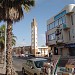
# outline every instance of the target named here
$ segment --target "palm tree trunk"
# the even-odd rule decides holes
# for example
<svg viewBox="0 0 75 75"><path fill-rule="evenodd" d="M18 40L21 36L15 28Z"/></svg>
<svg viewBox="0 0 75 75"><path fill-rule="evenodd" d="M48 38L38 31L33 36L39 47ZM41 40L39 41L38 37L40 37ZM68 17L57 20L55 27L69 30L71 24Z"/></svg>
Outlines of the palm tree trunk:
<svg viewBox="0 0 75 75"><path fill-rule="evenodd" d="M4 61L4 51L2 49L1 54L1 62L3 65Z"/></svg>
<svg viewBox="0 0 75 75"><path fill-rule="evenodd" d="M6 59L6 75L13 75L12 72L12 23L9 19L7 22L7 46Z"/></svg>

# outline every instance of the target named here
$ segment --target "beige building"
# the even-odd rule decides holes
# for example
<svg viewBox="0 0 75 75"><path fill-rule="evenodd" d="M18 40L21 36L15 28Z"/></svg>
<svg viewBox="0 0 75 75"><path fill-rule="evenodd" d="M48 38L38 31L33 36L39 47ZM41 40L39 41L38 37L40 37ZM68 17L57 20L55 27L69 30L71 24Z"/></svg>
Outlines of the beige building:
<svg viewBox="0 0 75 75"><path fill-rule="evenodd" d="M22 54L30 54L31 52L31 46L21 46L23 47L18 46L20 47L14 47L13 50L13 55L16 56L16 55L19 56Z"/></svg>
<svg viewBox="0 0 75 75"><path fill-rule="evenodd" d="M38 52L37 56L44 57L50 56L49 55L48 47L47 46L45 47L38 47Z"/></svg>
<svg viewBox="0 0 75 75"><path fill-rule="evenodd" d="M35 18L34 18L31 24L31 46L32 52L31 50L32 54L36 55L37 51L38 53L38 48L37 35L37 23Z"/></svg>
<svg viewBox="0 0 75 75"><path fill-rule="evenodd" d="M75 56L75 4L70 4L66 6L59 12L59 13L51 18L47 21L47 25L46 40L46 45L52 48L50 49L52 50L54 55L55 55L70 56L68 55L73 56Z"/></svg>

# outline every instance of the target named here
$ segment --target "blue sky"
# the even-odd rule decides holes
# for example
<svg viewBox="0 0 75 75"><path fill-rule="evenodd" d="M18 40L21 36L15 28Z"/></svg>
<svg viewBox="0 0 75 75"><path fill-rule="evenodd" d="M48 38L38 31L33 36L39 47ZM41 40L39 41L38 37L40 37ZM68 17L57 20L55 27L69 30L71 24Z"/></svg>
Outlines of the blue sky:
<svg viewBox="0 0 75 75"><path fill-rule="evenodd" d="M35 7L34 7L29 11L31 12L26 13L25 11L24 14L24 18L20 21L16 23L13 24L13 32L15 36L17 36L16 42L16 46L31 45L31 23L33 18L35 17L37 21L38 27L38 46L46 45L45 44L46 40L45 35L45 33L47 29L46 25L47 27L47 20L61 11L62 8L64 8L64 6L70 4L74 4L75 3L74 0L35 0L36 2ZM4 23L2 22L0 24L1 25Z"/></svg>

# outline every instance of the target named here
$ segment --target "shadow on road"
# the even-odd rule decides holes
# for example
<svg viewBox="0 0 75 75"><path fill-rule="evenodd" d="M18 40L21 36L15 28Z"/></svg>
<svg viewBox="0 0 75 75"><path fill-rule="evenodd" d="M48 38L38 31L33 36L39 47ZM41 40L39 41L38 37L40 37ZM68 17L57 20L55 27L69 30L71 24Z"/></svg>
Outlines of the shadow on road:
<svg viewBox="0 0 75 75"><path fill-rule="evenodd" d="M18 75L23 75L22 72L23 71L16 71ZM27 75L26 73L25 75Z"/></svg>
<svg viewBox="0 0 75 75"><path fill-rule="evenodd" d="M16 71L18 75L23 75L22 72L23 71ZM7 75L5 74L1 74L0 72L0 75Z"/></svg>
<svg viewBox="0 0 75 75"><path fill-rule="evenodd" d="M17 75L22 75L22 71L15 71L19 74Z"/></svg>
<svg viewBox="0 0 75 75"><path fill-rule="evenodd" d="M0 75L4 75L6 74L1 74L0 72Z"/></svg>

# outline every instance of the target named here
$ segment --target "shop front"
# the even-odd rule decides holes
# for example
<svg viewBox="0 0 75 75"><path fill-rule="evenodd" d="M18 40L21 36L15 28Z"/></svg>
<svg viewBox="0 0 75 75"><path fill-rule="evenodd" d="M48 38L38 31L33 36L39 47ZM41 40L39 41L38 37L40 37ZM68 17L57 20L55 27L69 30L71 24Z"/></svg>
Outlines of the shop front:
<svg viewBox="0 0 75 75"><path fill-rule="evenodd" d="M69 55L71 56L75 56L75 43L71 43L69 44L65 44L65 47L69 49Z"/></svg>

